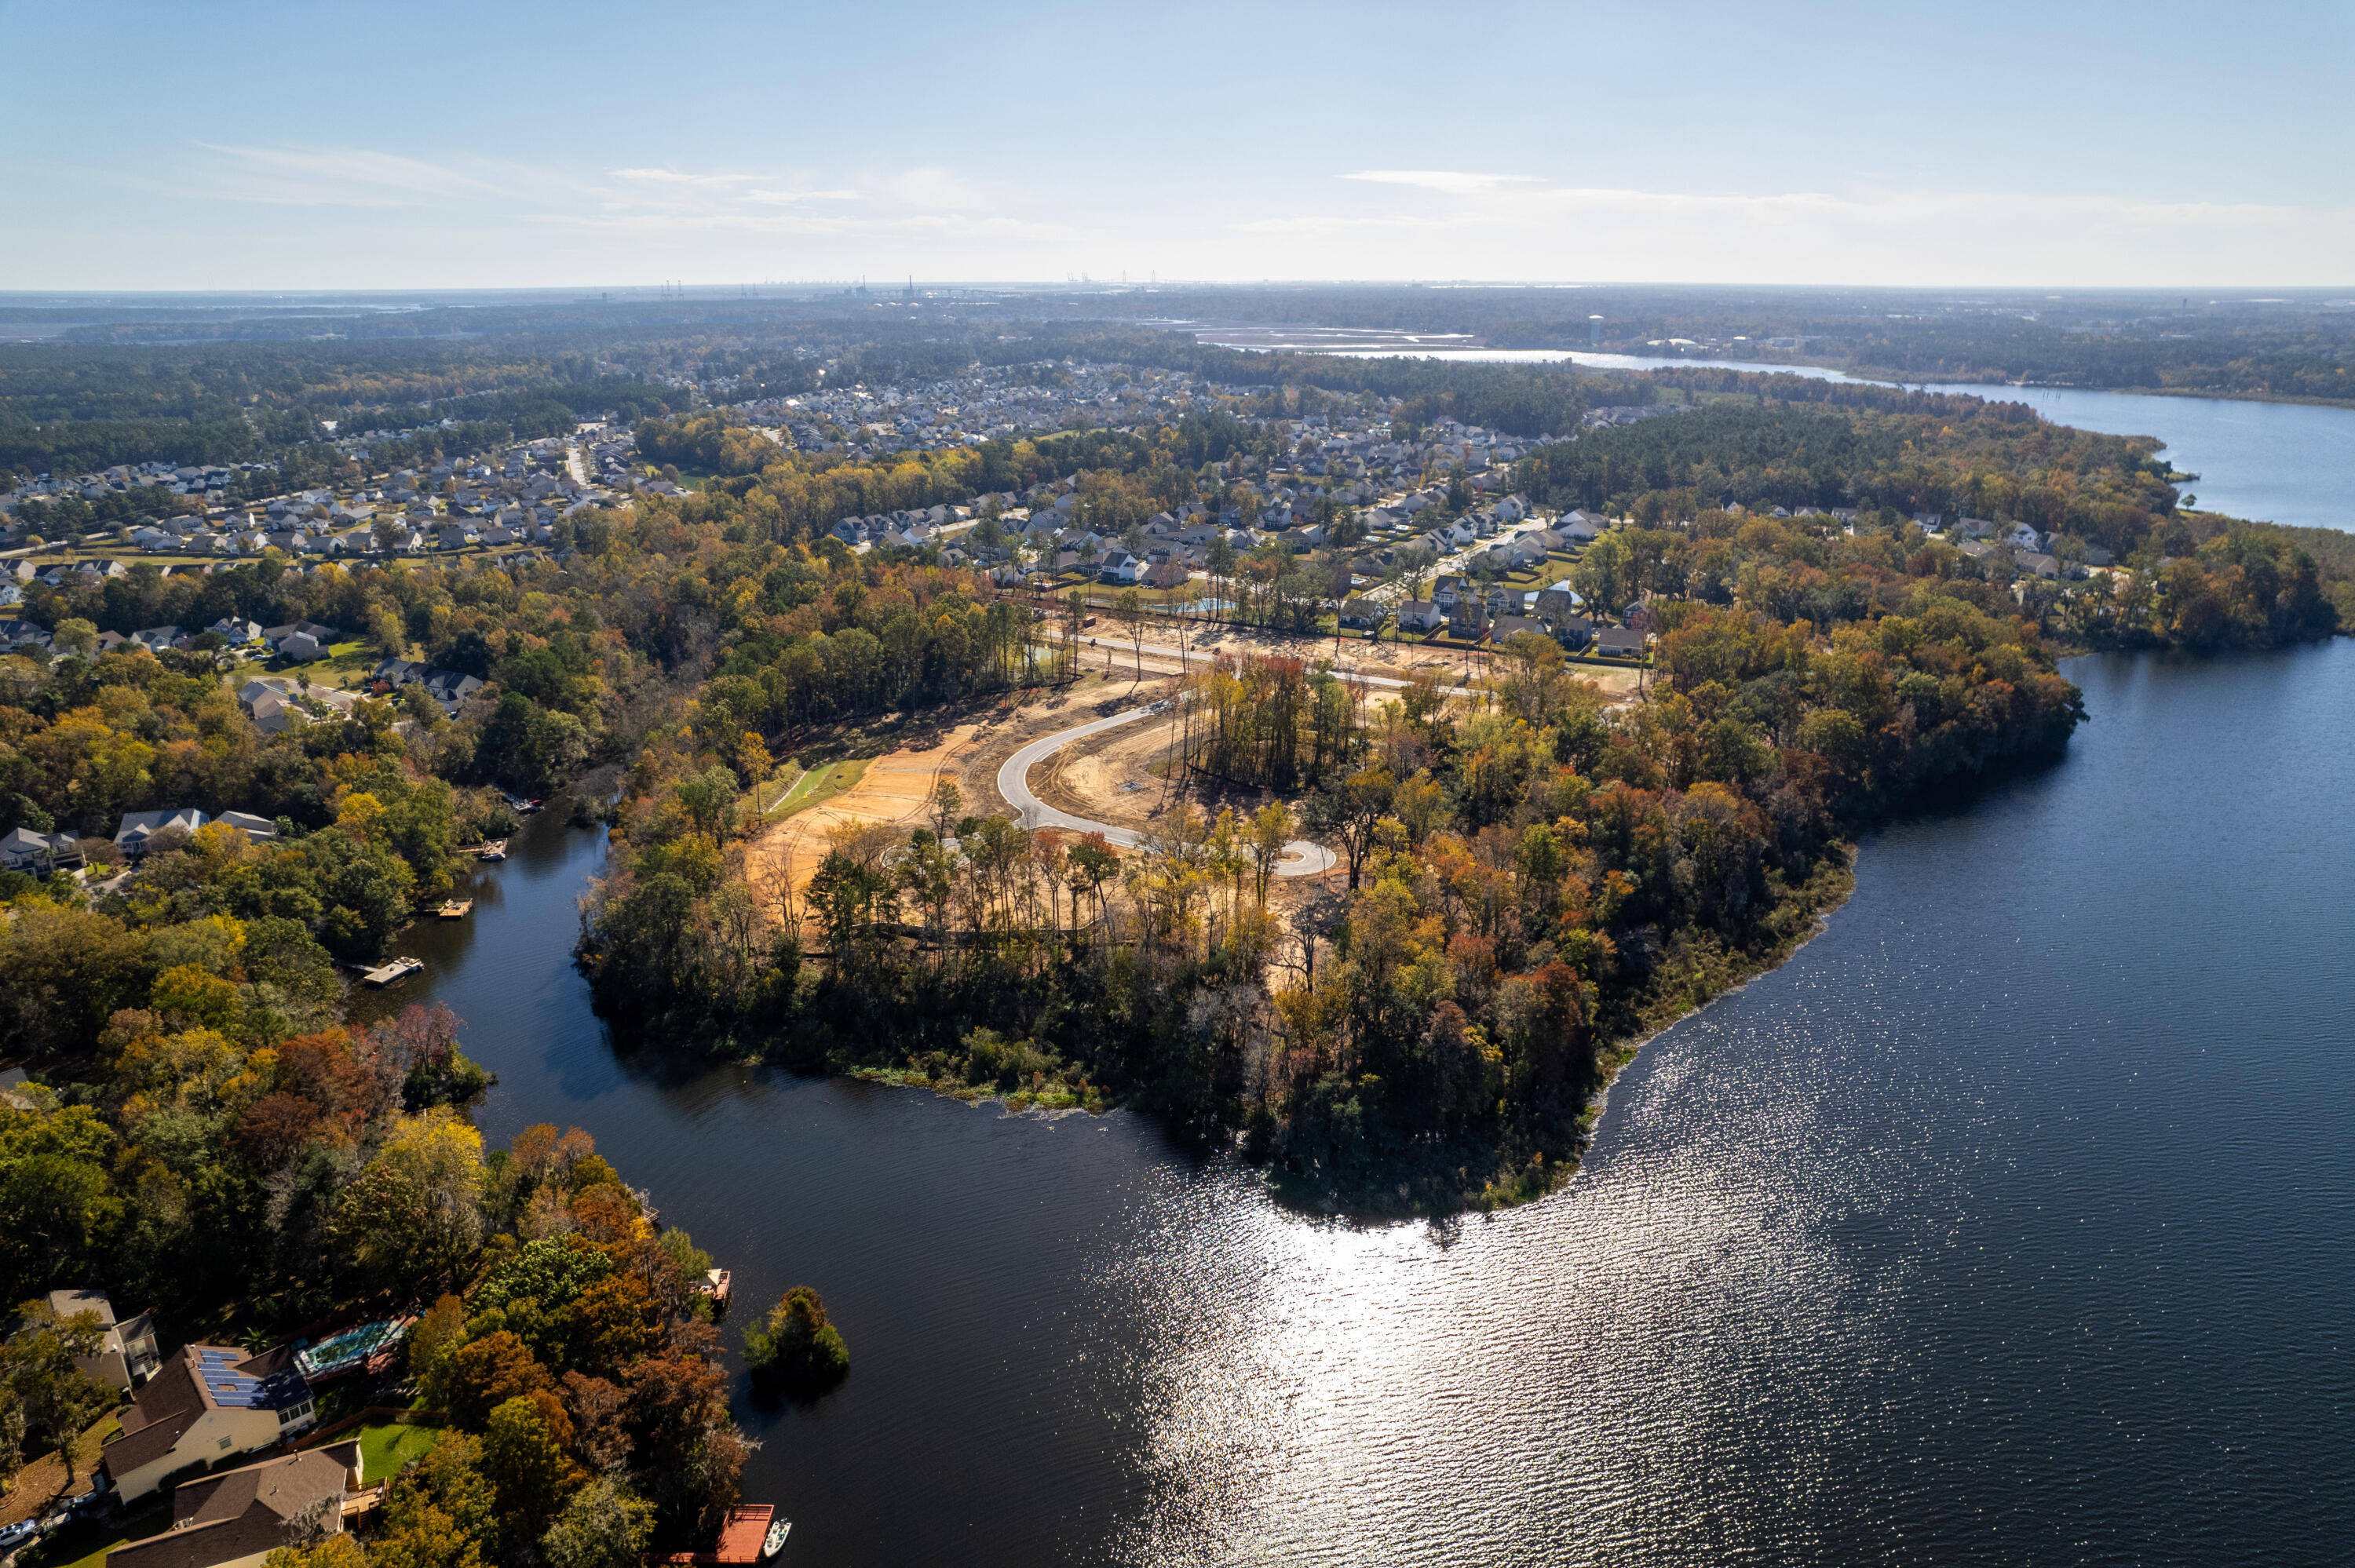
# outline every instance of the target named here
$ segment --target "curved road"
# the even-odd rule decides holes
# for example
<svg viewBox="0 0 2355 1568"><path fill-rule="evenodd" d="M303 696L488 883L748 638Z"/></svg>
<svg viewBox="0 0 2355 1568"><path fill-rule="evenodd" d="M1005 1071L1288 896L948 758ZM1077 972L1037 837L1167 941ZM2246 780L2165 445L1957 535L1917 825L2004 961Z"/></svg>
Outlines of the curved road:
<svg viewBox="0 0 2355 1568"><path fill-rule="evenodd" d="M1028 787L1027 777L1031 768L1067 744L1134 722L1161 710L1159 704L1129 710L1046 736L1020 748L1000 768L996 787L1026 827L1050 826L1081 832L1101 832L1111 844L1134 849L1145 835L1138 832L1078 817L1043 803ZM1280 877L1319 874L1334 866L1337 858L1331 851L1308 840L1288 842L1274 874Z"/></svg>

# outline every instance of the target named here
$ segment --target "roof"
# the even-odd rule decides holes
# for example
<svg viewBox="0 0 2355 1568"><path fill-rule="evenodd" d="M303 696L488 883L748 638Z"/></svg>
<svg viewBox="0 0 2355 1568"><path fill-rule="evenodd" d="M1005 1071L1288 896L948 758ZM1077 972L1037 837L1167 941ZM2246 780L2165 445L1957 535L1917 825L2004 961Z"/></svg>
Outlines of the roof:
<svg viewBox="0 0 2355 1568"><path fill-rule="evenodd" d="M290 1527L325 1499L343 1499L360 1464L358 1441L354 1439L183 1482L175 1495L173 1525L161 1534L116 1548L109 1556L110 1568L209 1568L289 1544Z"/></svg>
<svg viewBox="0 0 2355 1568"><path fill-rule="evenodd" d="M124 813L113 840L119 844L135 837L144 839L170 827L177 827L192 832L204 825L208 819L203 810L194 808L181 808Z"/></svg>
<svg viewBox="0 0 2355 1568"><path fill-rule="evenodd" d="M123 1436L104 1446L103 1467L118 1479L168 1453L190 1426L210 1408L281 1410L310 1397L308 1388L283 1349L251 1357L234 1348L193 1344L164 1361L122 1416Z"/></svg>

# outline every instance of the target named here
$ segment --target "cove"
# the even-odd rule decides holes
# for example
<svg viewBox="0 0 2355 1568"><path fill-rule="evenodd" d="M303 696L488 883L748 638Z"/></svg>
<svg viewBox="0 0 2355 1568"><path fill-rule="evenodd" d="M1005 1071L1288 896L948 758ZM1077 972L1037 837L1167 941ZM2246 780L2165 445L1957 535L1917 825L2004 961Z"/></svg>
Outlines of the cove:
<svg viewBox="0 0 2355 1568"><path fill-rule="evenodd" d="M2070 662L2092 715L2060 762L1991 780L1868 834L1852 899L1791 962L1656 1037L1616 1084L1584 1170L1559 1194L1493 1220L1359 1229L1281 1213L1241 1163L1178 1146L1147 1117L1018 1118L918 1093L616 1051L569 965L577 897L602 858L599 834L535 818L506 866L481 871L474 917L410 933L427 972L383 1001L445 998L498 1083L479 1118L495 1140L533 1121L575 1122L736 1274L736 1329L793 1283L818 1285L854 1355L850 1381L815 1406L760 1406L739 1378L738 1416L758 1439L745 1490L794 1518L789 1563L2334 1563L2355 1515L2355 1224L2354 853L2339 818L2355 786L2355 642L2191 661L2110 654Z"/></svg>

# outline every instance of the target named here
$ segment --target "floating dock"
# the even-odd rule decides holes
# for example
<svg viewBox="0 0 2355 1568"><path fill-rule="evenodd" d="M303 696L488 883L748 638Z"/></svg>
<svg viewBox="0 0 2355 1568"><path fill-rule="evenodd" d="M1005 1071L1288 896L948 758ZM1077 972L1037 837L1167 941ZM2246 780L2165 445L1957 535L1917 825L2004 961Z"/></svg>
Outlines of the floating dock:
<svg viewBox="0 0 2355 1568"><path fill-rule="evenodd" d="M436 912L441 919L461 919L471 912L474 901L470 899L452 899L444 902Z"/></svg>

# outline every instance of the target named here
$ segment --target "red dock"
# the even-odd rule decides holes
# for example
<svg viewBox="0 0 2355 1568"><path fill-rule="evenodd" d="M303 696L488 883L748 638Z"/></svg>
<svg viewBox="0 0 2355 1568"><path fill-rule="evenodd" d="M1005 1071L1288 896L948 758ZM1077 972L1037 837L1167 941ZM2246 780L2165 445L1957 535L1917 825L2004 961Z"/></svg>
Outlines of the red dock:
<svg viewBox="0 0 2355 1568"><path fill-rule="evenodd" d="M646 1553L644 1561L650 1565L668 1565L672 1568L712 1568L716 1565L741 1568L762 1562L774 1510L772 1505L743 1505L729 1510L713 1549L696 1552Z"/></svg>

